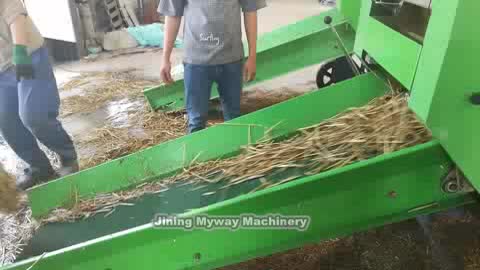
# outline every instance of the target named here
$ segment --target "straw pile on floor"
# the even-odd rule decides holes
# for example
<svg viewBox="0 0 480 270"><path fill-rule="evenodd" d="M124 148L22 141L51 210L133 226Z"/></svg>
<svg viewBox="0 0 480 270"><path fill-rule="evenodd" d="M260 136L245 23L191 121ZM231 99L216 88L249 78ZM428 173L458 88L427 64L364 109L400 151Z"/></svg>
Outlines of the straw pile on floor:
<svg viewBox="0 0 480 270"><path fill-rule="evenodd" d="M20 196L19 209L17 212L9 214L0 214L0 267L13 263L18 255L22 252L24 247L28 245L30 240L33 238L34 232L38 229L39 225L33 218L31 209L28 206L28 197L24 194Z"/></svg>
<svg viewBox="0 0 480 270"><path fill-rule="evenodd" d="M69 91L73 89L79 89L84 91L79 95L75 95L62 99L61 112L61 116L67 116L76 113L92 112L106 105L106 103L117 99L140 97L144 89L160 84L159 82L136 78L131 72L135 70L128 70L116 72L99 72L85 73L70 81L60 87L60 91Z"/></svg>
<svg viewBox="0 0 480 270"><path fill-rule="evenodd" d="M155 85L159 85L158 82L136 77L133 73L136 70L128 69L123 71L111 72L87 72L62 85L60 89L64 92L80 90L80 94L66 97L62 99L61 110L61 116L65 117L78 113L92 113L98 110L107 108L110 102L121 99L131 103L141 102L141 106L128 110L128 123L119 125L108 119L104 126L87 135L77 136L74 140L78 149L88 149L87 157L80 152L80 165L82 169L90 168L106 162L182 136L186 134L186 123L183 111L172 113L152 112L142 96L143 89ZM242 96L242 113L249 113L281 102L301 94L284 88L280 91L266 91L259 89L245 91ZM210 126L222 121L220 118L211 119ZM214 99L212 106L220 107L219 101Z"/></svg>
<svg viewBox="0 0 480 270"><path fill-rule="evenodd" d="M311 175L340 167L426 142L431 140L431 134L417 119L414 113L409 110L405 95L390 94L374 100L365 106L358 108L353 108L331 119L314 126L299 130L295 135L283 141L267 140L257 144L248 146L239 155L229 159L212 161L204 163L195 164L185 169L177 175L159 182L145 183L131 190L110 194L103 194L94 199L81 200L71 209L56 209L44 222L59 222L72 221L79 218L86 218L98 213L111 213L116 207L147 194L159 193L165 190L169 184L180 182L206 183L223 182L225 188L248 181L260 180L260 185L254 191L267 188L285 183L307 175Z"/></svg>
<svg viewBox="0 0 480 270"><path fill-rule="evenodd" d="M90 168L114 159L122 157L161 143L180 137L186 134L187 123L184 111L167 113L163 112L153 112L144 99L138 99L141 105L137 107L135 106L127 112L121 112L128 114L128 120L120 126L110 122L101 128L95 130L90 134L74 139L78 148L89 148L94 149L88 157L80 156L80 164L82 169ZM251 92L245 92L242 97L242 104L241 102L242 113L249 113L276 104L297 96L301 93L299 93L287 90L279 92L256 90ZM224 120L217 120L211 119L209 125L213 125Z"/></svg>
<svg viewBox="0 0 480 270"><path fill-rule="evenodd" d="M82 169L93 167L98 165L139 151L166 141L174 139L185 135L186 125L186 121L183 114L175 113L152 112L145 102L139 110L129 113L128 118L128 124L120 126L116 126L110 123L88 135L76 141L77 147L87 147L95 149L88 157L80 157L80 164Z"/></svg>
<svg viewBox="0 0 480 270"><path fill-rule="evenodd" d="M31 211L27 204L27 198L25 194L19 194L16 189L15 183L12 177L7 175L0 163L0 267L14 262L17 255L21 253L23 247L28 244L29 240L32 238L36 225L31 216Z"/></svg>

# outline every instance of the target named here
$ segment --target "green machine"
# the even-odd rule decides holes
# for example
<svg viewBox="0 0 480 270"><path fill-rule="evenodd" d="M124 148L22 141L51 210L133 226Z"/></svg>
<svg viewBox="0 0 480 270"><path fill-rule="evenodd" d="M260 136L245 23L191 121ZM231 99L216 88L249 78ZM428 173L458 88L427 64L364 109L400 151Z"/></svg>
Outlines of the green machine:
<svg viewBox="0 0 480 270"><path fill-rule="evenodd" d="M476 190L463 187L471 185L478 191L480 184L480 143L474 140L480 133L480 127L473 122L480 117L480 76L475 74L474 65L480 61L480 57L476 50L480 45L480 37L472 24L475 19L474 12L480 10L480 2L475 0L350 0L340 2L338 8L268 34L260 39L258 63L259 82L306 66L336 59L343 56L342 43L347 51L375 71L362 74L288 101L234 120L228 125L217 125L198 133L180 138L30 190L29 194L34 216L41 217L58 207L72 204L77 197L90 198L96 194L116 191L171 175L193 161L207 161L235 155L241 147L259 140L268 132L274 138L282 138L298 129L316 124L354 106L361 106L389 91L388 81L395 80L411 92L409 105L432 131L436 140L424 144L304 178L268 189L252 193L256 183L247 183L206 198L200 194L216 188L213 184L198 192L185 185L174 186L160 196L146 196L130 207L120 208L106 219L102 216L67 224L52 224L41 227L20 261L3 269L27 269L35 263L34 269L92 269L109 270L132 269L212 269L336 237L475 202L477 198ZM174 214L184 217L199 215L230 216L246 214L278 214L310 217L310 226L304 231L256 230L156 230L151 221L156 213ZM153 108L171 110L183 108L183 84L181 80L172 86L149 89L145 93ZM444 177L457 165L466 175L466 180L452 182ZM335 33L324 22L326 15L333 18L332 25L343 42L338 41Z"/></svg>

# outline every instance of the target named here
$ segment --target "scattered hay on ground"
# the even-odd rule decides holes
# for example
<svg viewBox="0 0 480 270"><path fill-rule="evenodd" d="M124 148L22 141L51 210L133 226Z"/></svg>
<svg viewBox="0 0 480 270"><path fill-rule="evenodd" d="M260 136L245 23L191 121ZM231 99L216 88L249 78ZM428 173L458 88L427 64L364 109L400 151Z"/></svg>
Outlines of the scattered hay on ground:
<svg viewBox="0 0 480 270"><path fill-rule="evenodd" d="M186 125L186 121L182 113L174 113L154 112L150 111L147 104L144 104L144 108L136 112L129 114L129 121L130 125L118 127L109 124L97 130L93 133L77 142L77 147L87 146L95 149L91 156L87 157L81 157L81 168L86 169L139 151L166 141L174 139L185 135Z"/></svg>
<svg viewBox="0 0 480 270"><path fill-rule="evenodd" d="M106 105L106 103L117 99L141 97L144 89L160 84L150 80L139 79L132 75L132 70L128 70L117 72L108 72L86 73L62 85L61 90L65 91L82 88L83 93L79 95L75 95L62 99L61 110L61 116L67 116L76 113L92 112Z"/></svg>
<svg viewBox="0 0 480 270"><path fill-rule="evenodd" d="M292 137L283 141L267 140L256 145L247 146L241 154L229 159L212 161L193 165L185 169L177 175L159 182L145 183L134 189L108 195L114 201L104 200L106 195L101 195L102 201L96 198L79 201L73 208L68 210L62 209L54 211L48 218L47 222L60 222L89 217L94 213L113 211L118 203L124 203L147 194L157 193L165 189L165 185L181 182L220 182L225 183L224 189L247 181L259 180L263 183L255 190L263 189L292 181L303 176L315 174L328 170L345 166L349 164L426 142L431 139L430 133L417 119L414 113L409 110L405 95L387 95L376 99L365 106L358 108L353 108L335 117L320 124L300 130ZM302 171L292 176L287 174L287 178L281 178L283 173L291 169Z"/></svg>
<svg viewBox="0 0 480 270"><path fill-rule="evenodd" d="M182 136L186 134L187 124L185 112L181 111L172 113L158 112L153 112L145 100L139 98L142 105L134 110L128 112L128 125L118 125L108 123L103 127L95 130L93 133L81 138L75 139L76 144L78 148L87 147L95 150L86 157L81 156L80 164L82 169L90 168L103 163L138 151ZM299 95L300 94L289 91L276 92L260 90L254 90L256 91L243 93L242 102L242 110L246 113L252 112L284 101ZM211 120L209 125L213 125L223 122Z"/></svg>
<svg viewBox="0 0 480 270"><path fill-rule="evenodd" d="M31 210L28 206L28 198L24 193L20 199L20 207L18 212L11 214L0 214L0 267L13 263L18 255L22 252L24 247L28 245L33 236L34 232L38 229L39 224L33 219Z"/></svg>

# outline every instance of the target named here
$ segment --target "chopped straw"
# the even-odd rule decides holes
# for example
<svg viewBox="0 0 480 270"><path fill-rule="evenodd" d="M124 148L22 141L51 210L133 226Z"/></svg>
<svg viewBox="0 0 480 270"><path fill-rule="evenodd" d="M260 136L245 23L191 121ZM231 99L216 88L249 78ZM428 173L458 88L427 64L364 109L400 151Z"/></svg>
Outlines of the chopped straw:
<svg viewBox="0 0 480 270"><path fill-rule="evenodd" d="M176 183L206 183L219 182L223 183L225 188L246 182L260 180L261 184L255 191L286 183L302 177L345 166L360 161L372 158L380 155L427 142L431 139L431 134L417 119L414 113L408 108L406 95L397 94L390 94L375 99L363 107L351 109L317 125L302 129L289 138L282 141L269 140L253 145L246 146L240 154L229 159L212 161L190 165L171 178L159 182L145 183L133 189L110 194L102 194L92 199L81 200L71 209L55 209L42 223L59 222L68 222L102 213L106 215L114 211L116 207L123 206L127 203L146 194L153 194L165 191L169 185Z"/></svg>
<svg viewBox="0 0 480 270"><path fill-rule="evenodd" d="M177 138L185 135L186 125L186 118L180 113L151 112L146 103L144 103L142 108L133 113L129 114L128 125L121 126L117 126L110 124L96 130L87 136L74 140L78 148L86 147L94 149L88 156L80 156L81 169L93 167L108 161L128 155L169 140Z"/></svg>
<svg viewBox="0 0 480 270"><path fill-rule="evenodd" d="M154 86L159 84L159 82L149 80L139 79L132 75L133 69L123 71L115 72L99 72L85 73L70 81L60 87L61 91L68 91L74 89L81 89L84 91L79 95L75 95L62 99L61 116L67 116L76 113L92 112L106 105L107 102L119 99L141 97L143 89Z"/></svg>
<svg viewBox="0 0 480 270"><path fill-rule="evenodd" d="M107 72L85 73L61 86L61 91L68 91L79 89L83 91L81 95L75 95L62 99L62 117L77 113L84 113L93 112L105 106L111 101L120 99L141 100L142 106L136 110L128 112L128 125L118 126L111 122L85 137L74 139L77 147L93 148L94 152L86 156L81 156L81 167L85 169L138 151L181 136L185 135L186 121L183 112L170 113L152 112L145 100L141 98L143 89L159 83L137 78L130 73L134 70L126 70L119 72ZM15 207L16 213L0 215L0 267L14 262L40 225L34 220L25 195L18 196L15 192L13 181L8 182L0 179L0 211L12 211ZM127 207L132 205L129 201L147 194L159 194L169 189L167 185L160 182L143 184L130 191L125 191L108 194L100 194L93 200L79 201L73 209L57 209L48 217L42 221L43 224L54 222L68 222L102 213L106 218L113 213L117 207ZM243 93L242 100L242 112L247 113L273 105L301 94L284 88L282 92L272 91L266 91L258 90ZM198 177L209 183L208 178ZM216 124L220 121L212 121L211 125ZM189 165L194 166L195 161L191 161ZM134 132L140 130L141 136ZM6 175L0 173L0 178Z"/></svg>
<svg viewBox="0 0 480 270"><path fill-rule="evenodd" d="M104 126L85 136L74 138L77 148L82 149L88 148L93 150L86 156L80 155L80 163L82 169L90 168L114 159L119 158L144 149L182 136L186 134L187 122L183 111L173 112L168 113L162 112L152 112L147 102L143 99L137 99L142 106L133 108L128 114L128 120L126 125L117 125L113 123L108 123ZM299 95L300 94L287 90L277 93L261 90L256 90L253 92L245 92L242 97L242 112L246 113L273 105ZM211 121L211 126L222 121Z"/></svg>
<svg viewBox="0 0 480 270"><path fill-rule="evenodd" d="M0 267L13 263L15 260L17 255L20 254L24 246L28 244L33 235L36 226L31 216L31 211L27 206L27 199L25 194L19 194L16 189L15 183L12 177L7 175L0 163Z"/></svg>
<svg viewBox="0 0 480 270"><path fill-rule="evenodd" d="M12 214L0 214L0 267L8 265L14 262L19 254L22 252L24 247L28 245L33 236L34 232L38 229L39 225L33 218L31 209L27 205L27 195L22 195L20 202L20 210Z"/></svg>

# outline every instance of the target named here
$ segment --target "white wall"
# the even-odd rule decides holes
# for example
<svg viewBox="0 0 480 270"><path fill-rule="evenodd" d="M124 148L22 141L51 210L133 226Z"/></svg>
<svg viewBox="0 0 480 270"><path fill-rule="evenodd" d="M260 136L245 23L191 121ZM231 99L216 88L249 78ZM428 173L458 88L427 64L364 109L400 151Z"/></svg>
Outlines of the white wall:
<svg viewBox="0 0 480 270"><path fill-rule="evenodd" d="M24 0L27 9L30 17L31 17L43 36L46 38L71 42L75 42L77 41L74 28L74 24L69 4L69 0Z"/></svg>

